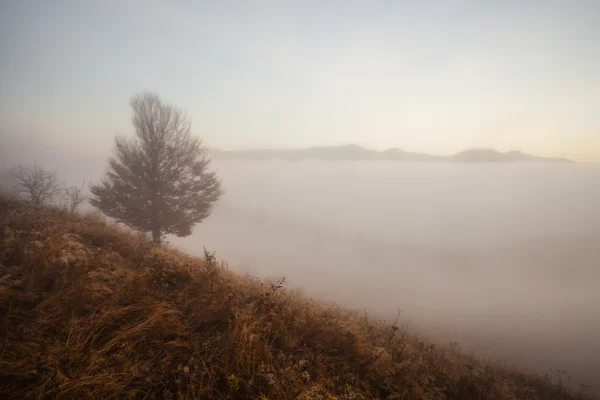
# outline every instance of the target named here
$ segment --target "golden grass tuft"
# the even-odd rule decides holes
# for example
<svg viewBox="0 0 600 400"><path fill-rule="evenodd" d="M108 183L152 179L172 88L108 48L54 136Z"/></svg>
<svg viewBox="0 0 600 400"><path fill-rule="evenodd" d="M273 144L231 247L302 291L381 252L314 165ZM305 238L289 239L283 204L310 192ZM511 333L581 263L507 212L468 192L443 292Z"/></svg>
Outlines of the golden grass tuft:
<svg viewBox="0 0 600 400"><path fill-rule="evenodd" d="M591 397L549 380L486 364L450 348L440 348L393 325L370 322L366 316L310 301L297 294L285 292L280 283L265 283L231 274L208 251L202 261L163 246L156 246L94 215L74 216L50 209L36 209L0 197L0 399L74 399L99 398L180 399L504 399L582 399Z"/></svg>

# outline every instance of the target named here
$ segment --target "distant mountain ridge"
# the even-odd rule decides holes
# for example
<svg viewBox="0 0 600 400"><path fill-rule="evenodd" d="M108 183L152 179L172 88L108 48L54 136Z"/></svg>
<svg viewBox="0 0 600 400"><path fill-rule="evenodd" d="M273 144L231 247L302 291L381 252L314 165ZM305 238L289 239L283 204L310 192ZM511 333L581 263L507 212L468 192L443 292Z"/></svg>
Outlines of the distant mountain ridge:
<svg viewBox="0 0 600 400"><path fill-rule="evenodd" d="M248 150L234 150L226 151L213 149L209 151L217 158L226 160L235 159L266 160L302 160L309 159L338 161L367 160L419 161L425 161L429 162L436 161L472 163L536 161L541 162L575 162L566 158L544 157L529 155L519 151L502 152L492 149L469 149L450 156L440 156L406 151L396 148L391 148L381 152L365 148L354 144L349 145L313 147L298 149L270 149Z"/></svg>

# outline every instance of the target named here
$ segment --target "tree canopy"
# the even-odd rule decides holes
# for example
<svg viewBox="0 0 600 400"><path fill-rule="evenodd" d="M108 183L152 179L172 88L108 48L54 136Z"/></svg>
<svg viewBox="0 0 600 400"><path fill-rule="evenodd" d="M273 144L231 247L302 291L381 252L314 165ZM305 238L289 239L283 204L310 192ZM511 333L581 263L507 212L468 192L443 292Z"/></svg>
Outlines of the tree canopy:
<svg viewBox="0 0 600 400"><path fill-rule="evenodd" d="M109 160L109 167L101 183L90 187L92 196L90 203L112 218L134 229L144 232L152 232L154 242L160 242L163 235L172 234L179 236L190 235L193 226L208 217L214 204L222 194L221 184L215 173L209 170L210 161L200 139L191 135L191 123L181 109L165 103L155 93L143 93L133 97L130 104L133 110L132 121L136 135L132 138L120 136L115 138L113 155Z"/></svg>

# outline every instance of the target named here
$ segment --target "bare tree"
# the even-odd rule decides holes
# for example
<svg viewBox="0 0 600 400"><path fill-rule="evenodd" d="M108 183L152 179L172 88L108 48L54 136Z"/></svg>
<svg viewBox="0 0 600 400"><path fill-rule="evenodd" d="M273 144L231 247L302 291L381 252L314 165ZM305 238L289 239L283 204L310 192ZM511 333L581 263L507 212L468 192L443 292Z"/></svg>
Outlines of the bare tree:
<svg viewBox="0 0 600 400"><path fill-rule="evenodd" d="M80 187L76 186L73 186L65 188L63 194L65 201L64 207L70 214L74 214L80 204L87 200L88 200L88 196L82 194L85 184L85 180Z"/></svg>
<svg viewBox="0 0 600 400"><path fill-rule="evenodd" d="M109 159L109 168L102 182L89 188L93 196L90 200L91 204L118 221L141 232L152 232L153 242L160 242L164 234L190 236L193 225L202 221L210 214L213 205L220 197L222 193L220 182L215 173L208 170L210 162L199 139L190 135L191 124L181 109L162 102L158 95L151 93L143 93L132 98L131 103L133 110L132 122L136 132L136 138L115 137L114 156Z"/></svg>
<svg viewBox="0 0 600 400"><path fill-rule="evenodd" d="M9 173L12 179L15 190L19 195L23 196L34 205L37 206L52 202L60 192L61 186L56 173L45 170L40 166L34 163L33 167L27 167L20 165L10 170Z"/></svg>

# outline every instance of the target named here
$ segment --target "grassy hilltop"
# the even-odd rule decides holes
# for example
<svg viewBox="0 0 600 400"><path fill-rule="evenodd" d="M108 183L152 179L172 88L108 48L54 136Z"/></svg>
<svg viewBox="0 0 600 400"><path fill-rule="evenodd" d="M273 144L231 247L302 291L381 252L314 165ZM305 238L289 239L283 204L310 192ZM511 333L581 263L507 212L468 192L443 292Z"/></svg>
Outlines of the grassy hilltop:
<svg viewBox="0 0 600 400"><path fill-rule="evenodd" d="M591 397L550 379L504 369L499 364L487 363L461 353L455 348L437 346L398 327L370 320L364 315L314 302L285 290L282 286L232 274L208 252L202 261L166 247L154 245L95 215L73 216L54 209L36 209L0 196L0 398L12 399L47 398L75 399L98 398L181 399L581 399Z"/></svg>

